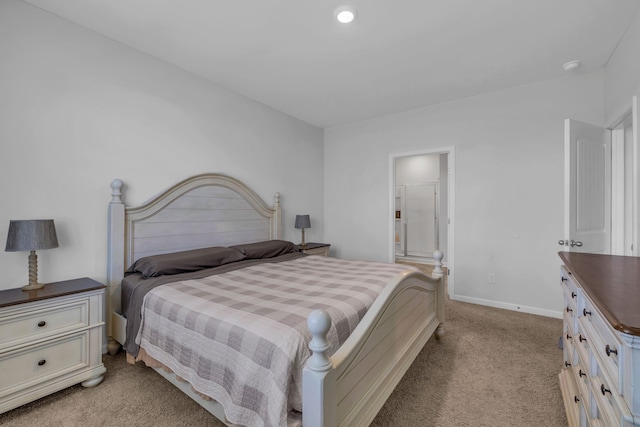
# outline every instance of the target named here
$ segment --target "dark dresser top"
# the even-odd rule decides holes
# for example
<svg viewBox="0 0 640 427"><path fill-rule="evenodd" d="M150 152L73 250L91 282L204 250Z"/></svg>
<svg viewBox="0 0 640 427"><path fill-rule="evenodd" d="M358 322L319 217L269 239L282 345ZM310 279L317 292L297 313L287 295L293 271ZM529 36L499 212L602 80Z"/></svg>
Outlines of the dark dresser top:
<svg viewBox="0 0 640 427"><path fill-rule="evenodd" d="M621 256L567 252L558 252L568 269L603 315L616 330L632 335L640 336L640 257Z"/></svg>

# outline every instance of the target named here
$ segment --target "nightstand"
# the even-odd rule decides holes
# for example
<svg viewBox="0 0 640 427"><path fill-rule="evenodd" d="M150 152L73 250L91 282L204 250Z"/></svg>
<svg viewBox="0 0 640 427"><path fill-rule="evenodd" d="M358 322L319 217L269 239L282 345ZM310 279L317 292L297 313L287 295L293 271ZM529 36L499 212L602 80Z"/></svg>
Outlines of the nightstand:
<svg viewBox="0 0 640 427"><path fill-rule="evenodd" d="M102 343L104 332L104 296L106 286L89 278L77 279L46 284L43 289L32 291L13 289L0 291L0 413L4 412L80 382L84 387L93 387L100 383L106 370L102 362Z"/></svg>
<svg viewBox="0 0 640 427"><path fill-rule="evenodd" d="M331 244L321 243L307 243L304 248L298 245L299 250L305 254L314 255L328 256Z"/></svg>

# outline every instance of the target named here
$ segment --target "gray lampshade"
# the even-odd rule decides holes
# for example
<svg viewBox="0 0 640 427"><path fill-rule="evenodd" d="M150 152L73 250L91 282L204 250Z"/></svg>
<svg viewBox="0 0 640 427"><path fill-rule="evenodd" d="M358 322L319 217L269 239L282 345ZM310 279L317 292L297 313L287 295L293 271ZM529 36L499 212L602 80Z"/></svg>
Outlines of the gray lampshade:
<svg viewBox="0 0 640 427"><path fill-rule="evenodd" d="M11 220L9 226L5 251L32 251L45 249L58 248L58 243L53 219L45 220Z"/></svg>
<svg viewBox="0 0 640 427"><path fill-rule="evenodd" d="M295 228L299 229L303 229L310 228L310 216L308 215L296 215L295 226Z"/></svg>

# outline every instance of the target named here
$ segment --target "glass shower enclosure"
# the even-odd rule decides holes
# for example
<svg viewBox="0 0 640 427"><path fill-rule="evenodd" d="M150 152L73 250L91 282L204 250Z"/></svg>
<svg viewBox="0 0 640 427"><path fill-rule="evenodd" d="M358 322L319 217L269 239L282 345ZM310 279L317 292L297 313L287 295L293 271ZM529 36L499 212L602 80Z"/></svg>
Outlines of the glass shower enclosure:
<svg viewBox="0 0 640 427"><path fill-rule="evenodd" d="M411 185L397 185L395 195L395 246L396 258L415 259L433 259L433 253L439 246L438 226L439 198L437 182Z"/></svg>

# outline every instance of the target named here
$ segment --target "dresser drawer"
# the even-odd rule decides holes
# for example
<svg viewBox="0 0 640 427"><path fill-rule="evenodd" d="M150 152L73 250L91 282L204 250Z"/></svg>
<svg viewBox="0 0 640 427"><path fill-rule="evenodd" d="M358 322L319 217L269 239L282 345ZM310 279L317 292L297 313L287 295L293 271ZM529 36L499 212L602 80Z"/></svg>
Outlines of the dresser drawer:
<svg viewBox="0 0 640 427"><path fill-rule="evenodd" d="M572 275L563 266L561 269L561 279L563 292L565 296L565 301L567 301L570 306L575 309L578 296L578 288L574 281Z"/></svg>
<svg viewBox="0 0 640 427"><path fill-rule="evenodd" d="M559 376L561 393L562 395L569 427L579 427L581 423L580 421L584 416L584 408L582 405L582 399L575 383L575 379L570 369L562 369Z"/></svg>
<svg viewBox="0 0 640 427"><path fill-rule="evenodd" d="M579 322L573 337L573 344L576 349L579 356L579 360L582 365L584 369L589 369L589 364L591 359L590 354L590 346L591 340L585 331Z"/></svg>
<svg viewBox="0 0 640 427"><path fill-rule="evenodd" d="M604 318L589 300L585 299L583 306L579 312L579 320L584 330L591 338L590 347L596 354L600 367L613 382L612 386L620 393L622 389L619 372L620 371L619 354L622 348L622 344L619 339L615 336L611 328L605 322Z"/></svg>
<svg viewBox="0 0 640 427"><path fill-rule="evenodd" d="M85 368L89 365L88 360L88 353L89 331L83 332L60 338L34 346L28 347L0 356L0 397L68 373L77 370Z"/></svg>
<svg viewBox="0 0 640 427"><path fill-rule="evenodd" d="M621 410L618 401L621 400L615 391L616 390L606 391L602 390L610 390L606 381L597 376L591 379L591 389L597 408L597 414L594 414L594 417L601 421L605 426L620 426L622 417Z"/></svg>
<svg viewBox="0 0 640 427"><path fill-rule="evenodd" d="M564 355L565 367L572 366L578 363L576 351L574 344L575 334L573 328L573 323L568 321L566 313L563 324L563 349Z"/></svg>
<svg viewBox="0 0 640 427"><path fill-rule="evenodd" d="M16 311L0 318L0 349L6 348L49 336L74 330L89 325L89 302L86 298L61 305L57 305L46 308L39 307L35 310Z"/></svg>
<svg viewBox="0 0 640 427"><path fill-rule="evenodd" d="M595 408L598 410L591 415L595 418L602 421L603 425L610 426L622 426L624 418L631 419L631 414L627 405L623 398L618 392L614 384L608 375L603 369L599 358L592 358L591 376L589 382Z"/></svg>

